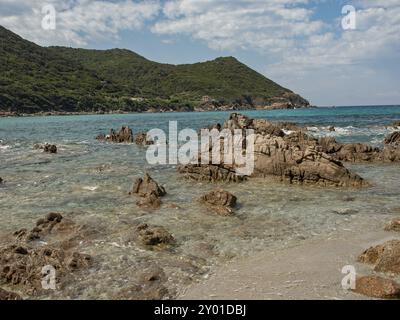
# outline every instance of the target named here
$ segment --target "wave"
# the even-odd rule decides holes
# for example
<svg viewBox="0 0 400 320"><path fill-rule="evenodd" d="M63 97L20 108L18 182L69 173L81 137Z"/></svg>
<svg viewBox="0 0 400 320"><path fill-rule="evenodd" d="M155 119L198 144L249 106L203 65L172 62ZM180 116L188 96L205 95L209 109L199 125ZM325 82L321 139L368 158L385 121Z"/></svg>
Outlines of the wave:
<svg viewBox="0 0 400 320"><path fill-rule="evenodd" d="M335 131L331 131L331 127L329 126L318 127L312 126L314 127L307 127L308 131L312 133L317 136L329 136L333 137L348 136L385 136L398 130L392 127L383 127L379 126L369 127L356 127L352 126L342 127L335 127Z"/></svg>

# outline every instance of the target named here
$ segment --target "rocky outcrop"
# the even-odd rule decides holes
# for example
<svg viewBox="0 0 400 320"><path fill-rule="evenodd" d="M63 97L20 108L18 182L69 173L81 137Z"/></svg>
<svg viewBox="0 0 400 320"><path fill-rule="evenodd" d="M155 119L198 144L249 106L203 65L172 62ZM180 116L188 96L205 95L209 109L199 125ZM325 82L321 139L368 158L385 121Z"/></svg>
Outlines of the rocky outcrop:
<svg viewBox="0 0 400 320"><path fill-rule="evenodd" d="M400 128L400 119L399 121L395 121L392 125L393 126L391 127Z"/></svg>
<svg viewBox="0 0 400 320"><path fill-rule="evenodd" d="M130 194L133 195L138 195L139 199L136 204L140 207L158 208L161 204L160 198L166 195L165 188L160 185L154 180L150 176L150 175L146 173L143 179L141 178L136 179L134 185Z"/></svg>
<svg viewBox="0 0 400 320"><path fill-rule="evenodd" d="M116 143L133 143L134 139L133 134L133 130L128 127L124 126L117 132L113 129L111 129L109 134L107 135L102 134L97 136L96 139L102 141L106 141Z"/></svg>
<svg viewBox="0 0 400 320"><path fill-rule="evenodd" d="M385 227L385 231L395 231L400 232L400 218L398 218L393 220Z"/></svg>
<svg viewBox="0 0 400 320"><path fill-rule="evenodd" d="M1 288L0 289L0 301L9 300L22 300L21 296L15 293L7 291Z"/></svg>
<svg viewBox="0 0 400 320"><path fill-rule="evenodd" d="M148 140L147 133L144 133L143 132L136 134L135 139L135 141L136 145L141 146L147 146L155 144L153 143L155 142L149 139Z"/></svg>
<svg viewBox="0 0 400 320"><path fill-rule="evenodd" d="M175 243L175 240L172 234L169 233L164 227L154 226L150 226L147 224L141 224L136 227L133 237L136 241L145 246L150 248L154 248L163 249L167 248Z"/></svg>
<svg viewBox="0 0 400 320"><path fill-rule="evenodd" d="M10 239L0 247L0 282L7 284L9 286L17 286L22 289L28 294L33 294L43 292L42 281L44 276L42 267L49 266L56 270L56 286L63 286L65 278L71 279L74 272L88 268L92 263L92 258L88 255L80 253L75 250L81 239L83 234L82 227L77 225L72 221L68 219L64 219L61 214L55 213L51 213L44 218L37 221L36 226L31 230L23 229L14 233L14 239Z"/></svg>
<svg viewBox="0 0 400 320"><path fill-rule="evenodd" d="M40 149L47 153L55 154L59 151L58 150L56 145L48 144L43 145L37 144L33 147L36 149Z"/></svg>
<svg viewBox="0 0 400 320"><path fill-rule="evenodd" d="M385 163L400 162L400 132L394 132L384 140L385 147L382 149L365 144L358 143L346 144L339 143L332 137L324 137L315 142L322 152L329 154L333 158L339 161L348 162L380 162Z"/></svg>
<svg viewBox="0 0 400 320"><path fill-rule="evenodd" d="M400 285L393 280L387 279L377 276L364 276L356 278L356 288L354 292L370 297L382 299L389 299L400 298Z"/></svg>
<svg viewBox="0 0 400 320"><path fill-rule="evenodd" d="M237 198L232 194L223 190L216 190L206 194L199 199L200 202L208 206L212 210L218 214L224 216L228 216L232 214L235 207L237 203Z"/></svg>
<svg viewBox="0 0 400 320"><path fill-rule="evenodd" d="M362 178L346 169L341 162L326 153L320 145L318 139L309 136L302 130L297 131L286 134L280 124L261 119L251 119L241 114L233 113L221 128L230 130L245 129L252 129L255 133L254 153L255 157L255 168L251 177L261 177L274 179L291 183L310 184L325 186L356 187L368 185ZM236 176L235 165L196 164L179 167L178 171L186 176L197 180L216 181L242 181L245 177Z"/></svg>
<svg viewBox="0 0 400 320"><path fill-rule="evenodd" d="M374 266L374 271L379 272L383 272L395 274L400 274L400 240L393 240L385 243L368 249L359 257L358 261L363 263L370 264Z"/></svg>

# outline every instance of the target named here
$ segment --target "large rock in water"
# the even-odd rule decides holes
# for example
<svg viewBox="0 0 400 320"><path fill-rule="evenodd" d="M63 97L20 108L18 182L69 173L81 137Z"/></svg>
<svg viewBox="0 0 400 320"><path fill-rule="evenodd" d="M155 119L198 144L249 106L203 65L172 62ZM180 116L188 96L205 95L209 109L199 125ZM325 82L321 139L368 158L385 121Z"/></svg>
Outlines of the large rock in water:
<svg viewBox="0 0 400 320"><path fill-rule="evenodd" d="M114 129L111 129L109 135L106 135L102 134L96 137L97 140L103 141L107 141L117 143L133 143L134 139L132 129L128 128L130 127L123 126L117 133Z"/></svg>
<svg viewBox="0 0 400 320"><path fill-rule="evenodd" d="M155 209L161 206L161 202L160 198L166 195L165 189L154 180L150 176L147 172L142 180L142 178L138 178L135 182L131 192L129 193L132 195L137 195L140 199L136 202L137 206L142 207L151 208Z"/></svg>
<svg viewBox="0 0 400 320"><path fill-rule="evenodd" d="M199 199L200 201L210 207L214 211L218 214L223 216L227 216L232 214L237 202L237 198L232 194L223 190L216 190L206 194Z"/></svg>
<svg viewBox="0 0 400 320"><path fill-rule="evenodd" d="M379 272L383 272L395 274L400 274L400 240L393 240L385 243L368 249L359 257L358 261L364 263L374 265L374 271Z"/></svg>
<svg viewBox="0 0 400 320"><path fill-rule="evenodd" d="M387 279L377 276L365 276L356 278L356 288L354 292L367 296L376 298L385 299L391 299L400 297L400 285L393 280Z"/></svg>
<svg viewBox="0 0 400 320"><path fill-rule="evenodd" d="M136 133L135 140L136 145L141 146L147 146L155 144L153 143L155 142L147 137L147 133L143 132L141 132L137 134Z"/></svg>
<svg viewBox="0 0 400 320"><path fill-rule="evenodd" d="M394 132L385 138L384 142L386 145L399 146L400 146L400 131L395 131L397 132Z"/></svg>
<svg viewBox="0 0 400 320"><path fill-rule="evenodd" d="M222 127L229 130L246 129L252 129L255 133L255 169L251 177L266 177L292 183L313 184L324 186L360 186L369 185L359 176L352 173L343 166L341 162L336 160L321 150L317 139L309 136L300 128L296 131L286 135L284 131L285 124L275 123L260 119L251 119L241 114L233 113ZM188 178L199 180L213 181L243 181L246 177L236 175L235 165L219 164L201 164L201 158L198 163L179 167L178 171Z"/></svg>

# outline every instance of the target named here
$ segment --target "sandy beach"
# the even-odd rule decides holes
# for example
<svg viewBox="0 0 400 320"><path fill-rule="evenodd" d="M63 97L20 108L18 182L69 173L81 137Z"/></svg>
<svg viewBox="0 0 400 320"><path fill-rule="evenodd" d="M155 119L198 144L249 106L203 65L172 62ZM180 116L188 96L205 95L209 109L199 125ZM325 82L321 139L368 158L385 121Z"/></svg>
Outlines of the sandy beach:
<svg viewBox="0 0 400 320"><path fill-rule="evenodd" d="M326 238L321 236L303 242L298 245L278 251L264 251L246 258L238 259L217 268L210 277L194 284L181 294L179 298L193 300L201 299L214 300L283 300L360 300L371 299L341 288L341 281L345 275L341 273L343 267L347 265L355 265L358 275L372 274L371 268L356 262L358 256L366 249L393 239L400 239L400 235L392 232L383 232L384 221L372 217L367 219L373 225L365 231L365 220L363 216L356 220L364 220L360 229L360 221L353 221L348 227Z"/></svg>

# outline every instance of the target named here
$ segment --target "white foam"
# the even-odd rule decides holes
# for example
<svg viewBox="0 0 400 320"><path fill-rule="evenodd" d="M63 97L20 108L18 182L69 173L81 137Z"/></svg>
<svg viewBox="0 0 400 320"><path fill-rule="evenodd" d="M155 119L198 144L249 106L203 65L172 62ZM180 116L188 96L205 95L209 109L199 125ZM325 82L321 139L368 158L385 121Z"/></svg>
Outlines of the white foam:
<svg viewBox="0 0 400 320"><path fill-rule="evenodd" d="M97 190L98 188L98 186L84 186L83 189L85 190L92 191L92 192Z"/></svg>

